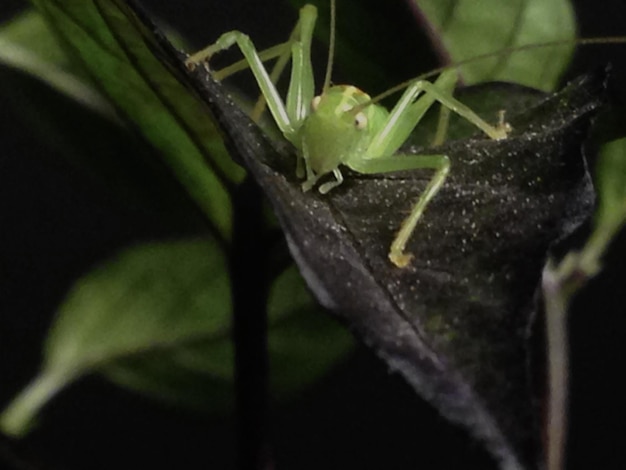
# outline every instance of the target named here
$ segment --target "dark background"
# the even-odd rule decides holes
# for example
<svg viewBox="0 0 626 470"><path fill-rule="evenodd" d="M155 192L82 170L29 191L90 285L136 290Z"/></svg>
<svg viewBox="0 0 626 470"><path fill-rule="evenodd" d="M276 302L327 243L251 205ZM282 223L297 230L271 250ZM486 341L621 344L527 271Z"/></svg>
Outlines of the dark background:
<svg viewBox="0 0 626 470"><path fill-rule="evenodd" d="M171 235L175 229L163 225L157 215L123 205L69 164L48 145L33 137L8 100L11 90L0 90L0 404L4 404L32 378L39 366L41 344L53 314L72 282L121 248L135 242ZM320 383L290 402L274 406L272 423L278 468L363 468L484 469L495 468L489 457L461 430L450 426L368 351L360 347L355 356ZM0 437L0 468L28 469L195 468L233 468L233 423L230 417L204 417L160 405L94 377L83 380L62 393L47 410L40 428L19 444ZM623 468L622 422L618 416L624 391L617 377L623 369L624 281L625 238L622 234L608 258L608 267L579 298L572 313L573 376L570 468ZM199 46L214 38L214 30L223 31L237 27L272 44L281 40L294 22L294 12L267 0L216 2L150 0L143 3ZM626 8L621 0L577 3L582 36L626 35ZM572 75L613 60L617 65L617 83L624 85L624 48L581 48ZM0 19L6 19L25 6L22 1L4 0L0 5Z"/></svg>

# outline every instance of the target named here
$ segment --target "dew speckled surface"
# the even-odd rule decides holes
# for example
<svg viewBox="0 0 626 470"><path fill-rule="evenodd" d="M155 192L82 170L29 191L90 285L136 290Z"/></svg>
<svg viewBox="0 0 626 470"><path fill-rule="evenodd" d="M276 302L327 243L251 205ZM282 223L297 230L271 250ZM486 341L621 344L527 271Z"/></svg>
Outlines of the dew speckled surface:
<svg viewBox="0 0 626 470"><path fill-rule="evenodd" d="M598 76L580 80L558 95L509 119L515 130L509 139L496 142L480 139L452 142L436 152L449 154L452 164L450 177L427 209L407 249L416 256L405 270L392 266L387 257L390 244L400 224L428 182L429 172L419 171L370 176L345 172L346 182L326 195L302 192L294 172L294 156L278 152L255 127L249 127L239 113L218 104L213 111L224 126L232 151L244 162L268 196L286 234L294 258L321 303L330 308L394 370L398 370L414 388L451 420L459 421L481 438L506 469L537 469L539 458L539 421L527 366L527 332L534 309L535 291L550 245L576 227L589 213L594 199L580 149L592 116L601 105L605 78Z"/></svg>

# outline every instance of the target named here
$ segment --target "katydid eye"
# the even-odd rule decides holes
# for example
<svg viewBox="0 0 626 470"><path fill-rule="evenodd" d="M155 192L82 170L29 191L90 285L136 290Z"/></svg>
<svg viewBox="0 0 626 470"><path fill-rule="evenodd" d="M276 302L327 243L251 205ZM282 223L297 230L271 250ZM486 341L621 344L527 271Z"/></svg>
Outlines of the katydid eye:
<svg viewBox="0 0 626 470"><path fill-rule="evenodd" d="M319 95L313 98L311 103L311 107L313 111L316 111L318 107L322 97Z"/></svg>
<svg viewBox="0 0 626 470"><path fill-rule="evenodd" d="M365 129L367 125L367 119L366 115L362 112L360 112L356 114L355 119L355 127L360 130Z"/></svg>

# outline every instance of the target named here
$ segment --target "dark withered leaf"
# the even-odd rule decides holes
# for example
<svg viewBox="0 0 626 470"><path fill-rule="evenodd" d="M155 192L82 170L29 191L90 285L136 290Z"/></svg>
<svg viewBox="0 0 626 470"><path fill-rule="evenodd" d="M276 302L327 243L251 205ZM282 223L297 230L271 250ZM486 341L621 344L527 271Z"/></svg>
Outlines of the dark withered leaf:
<svg viewBox="0 0 626 470"><path fill-rule="evenodd" d="M419 171L369 177L351 174L345 183L326 196L303 192L294 176L293 159L287 161L222 95L219 87L207 80L205 89L233 149L246 164L271 201L286 234L294 258L319 301L340 317L394 369L399 371L422 395L433 402L447 418L463 423L484 439L505 468L535 468L539 458L539 420L528 367L528 325L535 311L535 290L550 245L573 230L591 211L593 195L581 150L591 116L601 103L602 78L594 77L582 79L510 122L516 130L507 141L468 140L454 142L437 151L450 155L454 166L450 178L429 207L408 247L416 257L407 269L398 269L387 260L388 248L406 212L422 193L430 173Z"/></svg>
<svg viewBox="0 0 626 470"><path fill-rule="evenodd" d="M528 369L528 330L536 309L536 287L550 246L574 230L590 214L594 197L581 149L592 118L604 101L604 73L579 78L557 94L542 99L518 115L506 114L514 130L507 140L496 142L479 137L451 142L435 152L449 154L453 164L450 178L427 210L408 248L416 257L408 268L398 269L387 260L388 248L405 214L424 189L431 174L425 170L370 176L349 173L344 184L327 194L303 193L295 176L293 150L283 143L270 142L201 67L187 74L178 54L159 36L154 43L158 53L208 105L219 124L234 158L244 163L269 198L280 221L296 262L320 302L334 312L393 369L399 371L418 393L430 401L450 420L462 423L483 440L505 469L530 469L539 468L541 435L538 396L531 392L533 371ZM509 110L509 102L527 103L531 92L511 88L496 106ZM491 88L481 86L477 101L487 101Z"/></svg>

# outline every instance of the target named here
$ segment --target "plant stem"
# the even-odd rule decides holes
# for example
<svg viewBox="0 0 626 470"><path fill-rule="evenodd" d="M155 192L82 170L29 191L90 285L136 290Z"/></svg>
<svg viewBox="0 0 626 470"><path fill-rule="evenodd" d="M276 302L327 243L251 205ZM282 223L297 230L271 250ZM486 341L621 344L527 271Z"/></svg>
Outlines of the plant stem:
<svg viewBox="0 0 626 470"><path fill-rule="evenodd" d="M573 295L600 271L600 259L619 226L617 225L609 229L596 230L589 239L581 252L571 252L557 265L551 261L546 264L542 277L546 322L549 398L547 416L547 449L546 454L548 470L563 470L565 466L565 456L568 419L569 361L569 342L567 326L567 315Z"/></svg>
<svg viewBox="0 0 626 470"><path fill-rule="evenodd" d="M260 236L263 232L262 195L253 180L248 177L234 193L234 220L231 265L234 325L235 363L235 381L237 412L237 469L242 470L266 470L273 467L270 448L268 418L268 375L269 363L267 345L267 294L268 288L265 273L267 251L263 245Z"/></svg>
<svg viewBox="0 0 626 470"><path fill-rule="evenodd" d="M29 431L34 417L49 400L65 385L71 381L71 376L63 371L60 372L55 370L50 371L44 370L14 399L0 415L0 429L6 434L13 437L20 437L24 435Z"/></svg>
<svg viewBox="0 0 626 470"><path fill-rule="evenodd" d="M570 298L562 290L561 280L558 276L558 270L549 262L543 272L542 285L544 293L547 337L548 383L549 397L547 421L547 470L564 470L565 449L567 436L568 412L569 356L569 342L567 326L567 312Z"/></svg>

